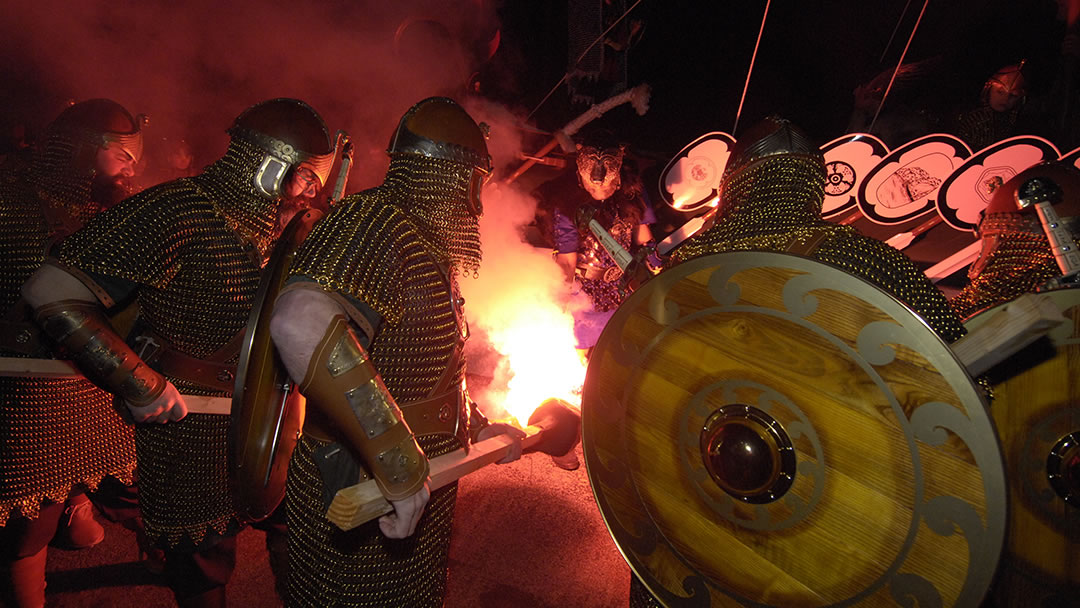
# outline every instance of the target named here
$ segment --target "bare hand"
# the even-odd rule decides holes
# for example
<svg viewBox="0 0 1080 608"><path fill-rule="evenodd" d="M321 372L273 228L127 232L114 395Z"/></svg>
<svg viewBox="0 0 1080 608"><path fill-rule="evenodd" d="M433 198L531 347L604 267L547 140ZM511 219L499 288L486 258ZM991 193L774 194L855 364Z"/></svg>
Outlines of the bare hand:
<svg viewBox="0 0 1080 608"><path fill-rule="evenodd" d="M395 500L389 501L394 508L394 512L383 516L379 518L379 528L386 537L399 539L407 537L414 533L418 522L430 497L429 483L425 482L424 486L417 492L401 500Z"/></svg>
<svg viewBox="0 0 1080 608"><path fill-rule="evenodd" d="M149 404L144 406L135 406L126 404L136 423L165 423L171 421L179 421L187 415L188 410L182 397L171 382L167 382L165 389L159 397Z"/></svg>
<svg viewBox="0 0 1080 608"><path fill-rule="evenodd" d="M482 441L499 435L504 434L511 438L512 442L507 456L497 462L497 464L505 464L520 459L522 453L521 440L528 434L519 428L510 424L496 422L482 429L477 435L477 442Z"/></svg>

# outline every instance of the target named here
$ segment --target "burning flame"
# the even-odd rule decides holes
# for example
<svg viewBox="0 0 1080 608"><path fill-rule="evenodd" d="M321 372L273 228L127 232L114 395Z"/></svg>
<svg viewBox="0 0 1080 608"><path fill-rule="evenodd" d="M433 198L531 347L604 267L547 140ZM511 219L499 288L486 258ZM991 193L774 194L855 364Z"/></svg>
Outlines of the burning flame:
<svg viewBox="0 0 1080 608"><path fill-rule="evenodd" d="M502 395L501 407L511 416L524 423L536 407L551 396L578 406L586 368L576 351L572 317L552 301L523 299L505 302L513 312L505 321L505 325L489 329L488 336L492 345L502 356L496 377L506 377L506 388Z"/></svg>
<svg viewBox="0 0 1080 608"><path fill-rule="evenodd" d="M494 371L477 370L472 357L468 359L470 372L493 376L490 385L471 395L489 418L514 417L524 426L533 411L545 400L555 397L578 406L586 367L576 347L572 311L584 305L580 299L572 299L562 271L552 257L550 249L535 247L523 241L520 230L533 219L535 202L511 188L493 184L486 188L483 196L485 212L480 225L484 255L479 277L461 281L469 323L475 334L471 341L484 338L498 355Z"/></svg>

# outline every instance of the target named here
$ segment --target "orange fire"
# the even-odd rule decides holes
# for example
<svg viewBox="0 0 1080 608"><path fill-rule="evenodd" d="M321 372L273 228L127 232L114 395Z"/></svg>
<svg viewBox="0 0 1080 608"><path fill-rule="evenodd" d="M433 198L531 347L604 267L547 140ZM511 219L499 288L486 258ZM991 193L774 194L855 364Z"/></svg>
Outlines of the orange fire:
<svg viewBox="0 0 1080 608"><path fill-rule="evenodd" d="M586 369L575 348L572 317L552 301L520 300L510 303L512 314L503 326L490 328L487 333L492 346L503 355L497 374L506 378L506 389L502 393L501 406L508 414L522 423L526 422L531 414L544 400L555 397L577 406L580 402L580 393ZM495 400L493 394L489 392L489 399Z"/></svg>
<svg viewBox="0 0 1080 608"><path fill-rule="evenodd" d="M473 394L476 401L490 418L515 417L523 426L533 411L545 400L554 397L578 406L586 367L576 350L571 309L582 304L570 298L564 276L547 248L539 248L523 242L521 230L532 218L536 203L512 189L492 185L484 190L485 213L480 225L484 256L479 278L461 281L469 323L500 355L492 381L483 394Z"/></svg>

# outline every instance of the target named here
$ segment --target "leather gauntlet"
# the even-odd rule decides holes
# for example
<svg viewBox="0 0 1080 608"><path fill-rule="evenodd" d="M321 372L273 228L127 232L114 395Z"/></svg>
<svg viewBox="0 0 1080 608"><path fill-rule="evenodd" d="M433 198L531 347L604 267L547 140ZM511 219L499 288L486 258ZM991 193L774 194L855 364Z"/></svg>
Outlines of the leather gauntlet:
<svg viewBox="0 0 1080 608"><path fill-rule="evenodd" d="M429 467L427 459L415 439L394 399L389 393L344 316L339 315L332 320L326 333L317 345L299 389L306 396L309 409L309 423L320 417L325 419L328 426L354 450L374 478L386 500L401 500L420 490L428 477Z"/></svg>
<svg viewBox="0 0 1080 608"><path fill-rule="evenodd" d="M68 356L74 359L79 368L96 385L119 396L131 405L136 407L148 405L161 395L167 384L165 377L147 366L114 330L100 307L93 303L80 300L63 300L40 307L34 317L45 333L58 343Z"/></svg>

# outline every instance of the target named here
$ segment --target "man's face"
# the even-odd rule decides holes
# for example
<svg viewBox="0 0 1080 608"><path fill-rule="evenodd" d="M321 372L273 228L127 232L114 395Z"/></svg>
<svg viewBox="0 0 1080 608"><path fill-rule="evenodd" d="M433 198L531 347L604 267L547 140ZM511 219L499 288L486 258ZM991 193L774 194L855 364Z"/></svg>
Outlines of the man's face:
<svg viewBox="0 0 1080 608"><path fill-rule="evenodd" d="M297 167L288 177L283 185L283 197L278 206L278 225L279 231L284 229L295 215L314 206L316 197L321 188L321 184L315 173L306 167Z"/></svg>
<svg viewBox="0 0 1080 608"><path fill-rule="evenodd" d="M997 75L988 82L989 87L987 99L988 104L995 112L1004 112L1012 110L1019 105L1026 93L1024 80L1019 71Z"/></svg>
<svg viewBox="0 0 1080 608"><path fill-rule="evenodd" d="M284 193L287 199L305 199L310 200L315 198L321 188L321 184L317 176L312 170L302 166L296 168L289 177L284 188Z"/></svg>
<svg viewBox="0 0 1080 608"><path fill-rule="evenodd" d="M602 201L612 196L621 185L620 173L623 156L623 150L619 148L612 148L600 149L590 146L583 146L578 149L577 164L579 180L583 188L597 201Z"/></svg>
<svg viewBox="0 0 1080 608"><path fill-rule="evenodd" d="M109 207L130 194L132 190L132 179L135 174L135 159L117 143L111 142L105 146L98 149L95 161L95 174L92 186L92 193L95 201L104 206Z"/></svg>

